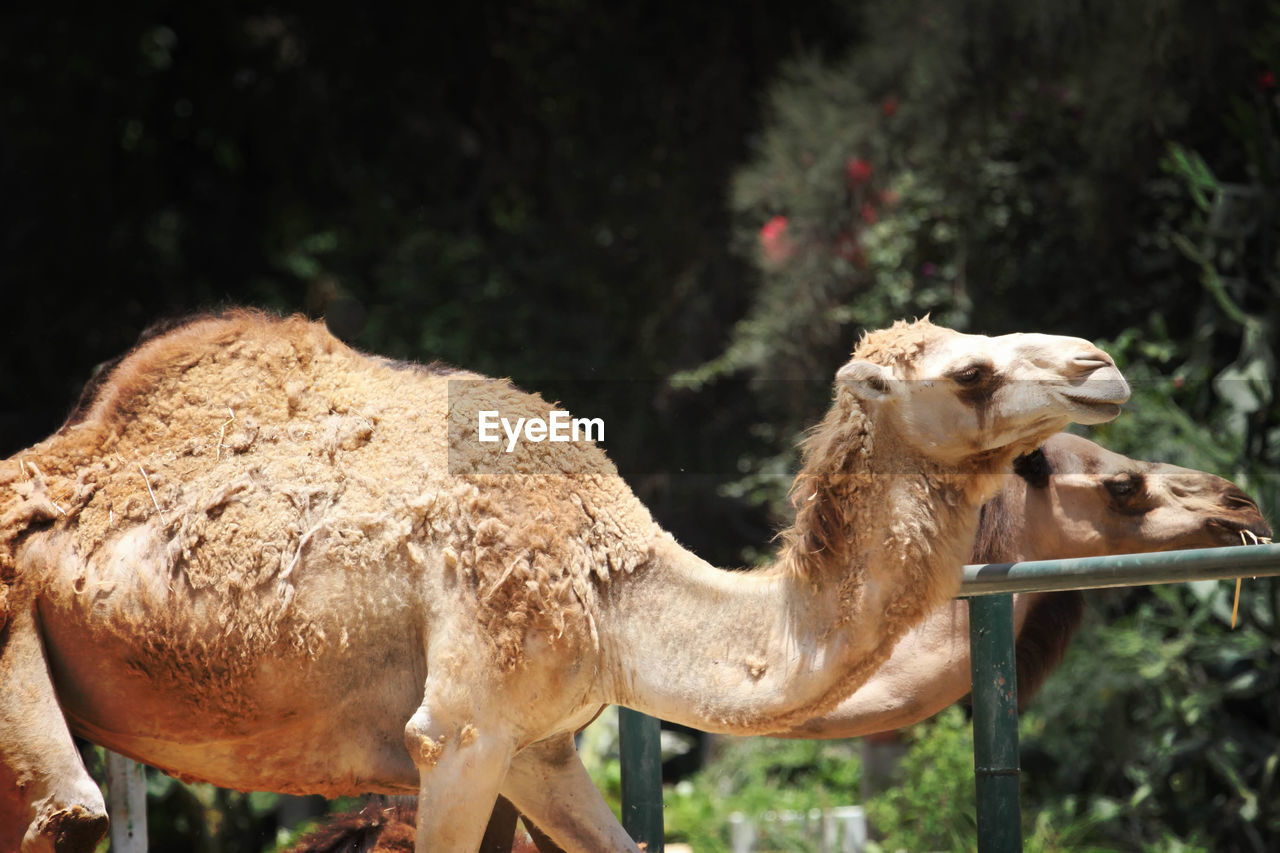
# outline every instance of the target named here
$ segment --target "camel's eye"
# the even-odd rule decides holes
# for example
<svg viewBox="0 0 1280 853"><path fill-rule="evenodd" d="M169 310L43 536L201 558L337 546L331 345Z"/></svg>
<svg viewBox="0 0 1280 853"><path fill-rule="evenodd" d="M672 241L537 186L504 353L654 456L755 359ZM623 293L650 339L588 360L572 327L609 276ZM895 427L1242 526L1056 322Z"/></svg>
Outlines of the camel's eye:
<svg viewBox="0 0 1280 853"><path fill-rule="evenodd" d="M981 365L974 364L955 371L951 374L951 379L961 386L972 386L981 382L985 377L987 373L986 369Z"/></svg>
<svg viewBox="0 0 1280 853"><path fill-rule="evenodd" d="M1122 501L1129 499L1140 492L1142 485L1142 478L1134 475L1124 475L1104 482L1104 486L1115 499Z"/></svg>

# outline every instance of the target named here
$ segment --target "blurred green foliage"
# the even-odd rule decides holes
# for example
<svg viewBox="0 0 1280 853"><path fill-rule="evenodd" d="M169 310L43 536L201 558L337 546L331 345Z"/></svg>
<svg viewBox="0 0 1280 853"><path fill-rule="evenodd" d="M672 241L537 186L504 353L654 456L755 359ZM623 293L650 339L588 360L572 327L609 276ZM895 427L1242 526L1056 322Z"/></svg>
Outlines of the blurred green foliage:
<svg viewBox="0 0 1280 853"><path fill-rule="evenodd" d="M761 826L761 850L800 851L819 848L799 827L785 828L760 822L761 817L785 811L801 813L863 802L870 833L868 853L927 850L976 850L977 838L973 806L974 775L972 729L962 708L953 707L906 733L907 747L892 787L862 802L860 742L729 738L719 742L717 759L703 772L666 790L663 807L669 841L685 841L698 853L727 853L731 848L731 818L736 812ZM1082 803L1068 795L1042 808L1024 810L1024 849L1031 853L1076 853L1145 849L1182 853L1198 849L1167 838L1145 848L1108 843L1102 830L1123 811L1110 801Z"/></svg>
<svg viewBox="0 0 1280 853"><path fill-rule="evenodd" d="M860 769L856 742L844 741L818 741L731 738L721 745L718 758L705 771L664 791L664 819L668 840L687 842L697 851L728 851L730 817L736 812L756 819L765 814L789 811L803 814L818 809L852 804L851 792L857 790ZM799 833L776 841L789 850L809 850Z"/></svg>

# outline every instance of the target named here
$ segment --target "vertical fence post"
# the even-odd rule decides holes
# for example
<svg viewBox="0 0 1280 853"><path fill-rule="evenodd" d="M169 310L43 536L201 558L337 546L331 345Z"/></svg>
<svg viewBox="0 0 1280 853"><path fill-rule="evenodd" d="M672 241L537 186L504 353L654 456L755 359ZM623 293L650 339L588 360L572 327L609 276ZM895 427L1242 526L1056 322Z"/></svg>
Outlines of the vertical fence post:
<svg viewBox="0 0 1280 853"><path fill-rule="evenodd" d="M619 707L619 725L621 773L622 821L624 827L636 842L646 844L646 853L660 853L664 850L663 835L660 729L658 719L630 709Z"/></svg>
<svg viewBox="0 0 1280 853"><path fill-rule="evenodd" d="M968 600L970 623L970 650L973 691L973 718L977 813L978 849L981 853L1014 853L1022 849L1019 783L1018 718L1012 596L1007 594L977 596Z"/></svg>
<svg viewBox="0 0 1280 853"><path fill-rule="evenodd" d="M146 853L148 846L146 819L146 782L142 766L131 759L107 750L105 754L107 781L108 807L110 819L109 835L112 853Z"/></svg>

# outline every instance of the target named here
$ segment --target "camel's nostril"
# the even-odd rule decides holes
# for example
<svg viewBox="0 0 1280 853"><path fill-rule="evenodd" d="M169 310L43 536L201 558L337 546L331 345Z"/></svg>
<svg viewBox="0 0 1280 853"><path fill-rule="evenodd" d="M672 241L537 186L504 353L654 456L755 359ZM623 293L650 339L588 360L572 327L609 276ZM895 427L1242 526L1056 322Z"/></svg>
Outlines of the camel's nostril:
<svg viewBox="0 0 1280 853"><path fill-rule="evenodd" d="M1092 353L1079 355L1072 359L1072 366L1078 369L1086 371L1092 371L1101 368L1114 366L1112 359L1104 353L1098 351Z"/></svg>
<svg viewBox="0 0 1280 853"><path fill-rule="evenodd" d="M1256 502L1248 494L1236 487L1232 487L1224 492L1222 496L1222 502L1225 506L1236 509L1250 510L1261 515L1260 510Z"/></svg>

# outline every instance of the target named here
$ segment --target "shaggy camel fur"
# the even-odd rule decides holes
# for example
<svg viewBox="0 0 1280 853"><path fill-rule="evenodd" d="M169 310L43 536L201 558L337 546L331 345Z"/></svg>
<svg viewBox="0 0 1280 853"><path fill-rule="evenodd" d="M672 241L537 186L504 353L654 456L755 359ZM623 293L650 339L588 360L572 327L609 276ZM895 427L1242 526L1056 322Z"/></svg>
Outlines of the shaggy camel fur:
<svg viewBox="0 0 1280 853"><path fill-rule="evenodd" d="M1006 478L999 492L983 507L971 564L1084 557L1238 545L1245 531L1250 541L1267 541L1272 532L1253 500L1230 482L1216 475L1166 464L1139 461L1109 451L1084 438L1062 432L1048 439L1039 449L1014 461L1015 476ZM954 600L929 615L900 641L885 664L831 713L777 735L796 738L846 738L890 731L928 718L970 692L970 677L967 606ZM1019 703L1027 701L1059 661L1084 611L1081 592L1015 594ZM353 818L340 825L350 832L367 830L368 822ZM396 820L413 820L413 809L401 811ZM314 848L301 843L296 853L306 853Z"/></svg>
<svg viewBox="0 0 1280 853"><path fill-rule="evenodd" d="M174 774L235 788L324 794L417 792L430 817L417 826L418 850L474 851L499 791L569 850L638 849L618 826L577 759L570 736L604 704L623 704L703 729L748 734L790 728L832 709L883 662L899 637L956 591L982 505L1018 456L1070 422L1096 423L1115 417L1129 389L1109 358L1084 340L1047 335L966 336L922 321L869 334L837 374L833 406L806 442L795 494L797 513L776 566L752 573L725 573L689 554L655 523L591 442L479 442L479 412L546 420L552 407L504 381L394 363L352 351L316 324L243 312L192 322L145 342L116 364L68 425L0 467L0 562L7 576L10 635L35 632L9 667L0 704L0 756L17 792L17 827L28 850L56 848L72 824L86 834L99 825L103 802L75 758L68 730L32 709L60 705L72 732Z"/></svg>

